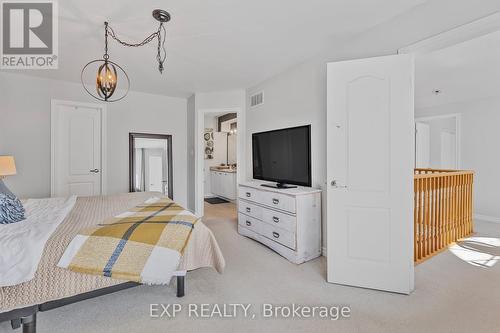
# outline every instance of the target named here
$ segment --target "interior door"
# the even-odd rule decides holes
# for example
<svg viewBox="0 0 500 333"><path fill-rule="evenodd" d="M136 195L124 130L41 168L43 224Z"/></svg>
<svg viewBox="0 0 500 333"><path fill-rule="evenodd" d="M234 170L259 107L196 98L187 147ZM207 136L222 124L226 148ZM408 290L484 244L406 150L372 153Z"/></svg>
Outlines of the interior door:
<svg viewBox="0 0 500 333"><path fill-rule="evenodd" d="M419 122L415 122L416 144L416 164L415 164L417 168L430 168L430 125L425 123Z"/></svg>
<svg viewBox="0 0 500 333"><path fill-rule="evenodd" d="M164 178L167 178L164 172L164 165L165 154L163 149L146 148L145 151L145 183L146 191L163 192L164 191L163 186Z"/></svg>
<svg viewBox="0 0 500 333"><path fill-rule="evenodd" d="M52 196L66 196L70 195L87 196L102 195L101 176L101 110L97 108L84 106L77 103L54 103L52 115L55 119L52 120L53 132L53 169L53 183Z"/></svg>
<svg viewBox="0 0 500 333"><path fill-rule="evenodd" d="M413 58L409 55L399 55L332 63L328 63L327 110L327 174L328 178L327 201L327 276L328 282L409 294L414 288L413 240L413 187L414 145Z"/></svg>
<svg viewBox="0 0 500 333"><path fill-rule="evenodd" d="M162 157L160 156L150 156L149 159L149 191L151 191L162 192L163 172L162 161Z"/></svg>

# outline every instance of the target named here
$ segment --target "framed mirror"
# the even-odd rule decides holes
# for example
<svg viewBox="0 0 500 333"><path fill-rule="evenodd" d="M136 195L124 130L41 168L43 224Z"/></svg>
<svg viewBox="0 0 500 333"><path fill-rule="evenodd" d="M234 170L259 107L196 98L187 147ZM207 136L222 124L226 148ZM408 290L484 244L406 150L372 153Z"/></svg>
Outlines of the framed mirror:
<svg viewBox="0 0 500 333"><path fill-rule="evenodd" d="M172 159L172 136L163 134L129 133L129 154L130 192L143 192L147 191L160 192L172 199L173 199L173 182Z"/></svg>

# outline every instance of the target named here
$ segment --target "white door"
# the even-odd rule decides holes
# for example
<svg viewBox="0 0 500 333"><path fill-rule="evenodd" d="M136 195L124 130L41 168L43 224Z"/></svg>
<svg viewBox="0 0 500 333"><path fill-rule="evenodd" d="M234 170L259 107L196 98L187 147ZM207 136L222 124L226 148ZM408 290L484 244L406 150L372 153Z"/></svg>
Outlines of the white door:
<svg viewBox="0 0 500 333"><path fill-rule="evenodd" d="M102 131L101 106L94 107L86 104L53 101L52 106L52 178L52 184L51 195L58 197L72 195L87 196L102 195L102 169L101 165Z"/></svg>
<svg viewBox="0 0 500 333"><path fill-rule="evenodd" d="M416 136L416 168L430 168L430 125L425 123L420 122L416 122L415 126Z"/></svg>
<svg viewBox="0 0 500 333"><path fill-rule="evenodd" d="M457 169L456 146L456 134L451 132L445 131L441 131L441 150L440 154L441 162L441 169Z"/></svg>
<svg viewBox="0 0 500 333"><path fill-rule="evenodd" d="M399 55L333 63L328 63L327 110L327 173L328 179L327 202L327 277L329 282L408 294L414 289L413 239L413 177L414 159L413 58L408 55Z"/></svg>
<svg viewBox="0 0 500 333"><path fill-rule="evenodd" d="M149 148L145 150L145 187L146 191L154 191L163 193L164 173L164 159L165 153L164 149L159 149Z"/></svg>
<svg viewBox="0 0 500 333"><path fill-rule="evenodd" d="M163 180L162 169L163 169L162 164L162 157L160 156L150 156L149 159L149 189L147 190L151 191L162 192L162 184Z"/></svg>

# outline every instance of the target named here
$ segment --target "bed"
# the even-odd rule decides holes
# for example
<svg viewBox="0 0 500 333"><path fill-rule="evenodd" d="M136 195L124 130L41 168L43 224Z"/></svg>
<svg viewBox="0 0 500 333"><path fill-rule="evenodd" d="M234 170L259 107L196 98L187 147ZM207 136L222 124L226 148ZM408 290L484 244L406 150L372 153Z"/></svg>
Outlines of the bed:
<svg viewBox="0 0 500 333"><path fill-rule="evenodd" d="M107 196L85 197L78 198L73 209L55 231L47 242L35 276L31 281L8 287L0 287L0 322L10 320L14 329L23 325L23 332L36 332L36 313L79 301L136 286L137 283L98 276L77 273L57 267L56 265L68 245L79 230L96 225L105 219L117 215L157 194L145 192L137 192ZM194 228L186 248L181 259L177 274L177 296L181 298L184 294L184 272L203 267L212 267L220 273L224 268L225 262L217 243L212 233L200 220Z"/></svg>

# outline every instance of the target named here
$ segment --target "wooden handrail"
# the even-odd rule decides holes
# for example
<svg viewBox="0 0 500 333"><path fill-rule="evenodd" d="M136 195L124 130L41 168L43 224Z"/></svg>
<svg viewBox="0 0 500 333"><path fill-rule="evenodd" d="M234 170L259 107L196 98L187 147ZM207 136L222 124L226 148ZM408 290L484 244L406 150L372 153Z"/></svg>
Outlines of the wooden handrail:
<svg viewBox="0 0 500 333"><path fill-rule="evenodd" d="M472 196L474 172L463 170L419 169L415 169L414 180L414 260L418 263L429 258L444 249L450 244L461 238L468 236L473 232L473 221L472 217L473 205Z"/></svg>
<svg viewBox="0 0 500 333"><path fill-rule="evenodd" d="M423 178L430 178L445 177L463 175L474 174L474 172L472 171L445 171L447 172L435 173L426 173L414 174L414 178L416 179Z"/></svg>

